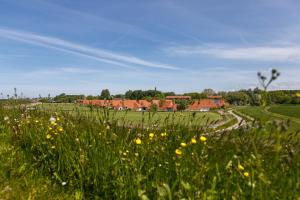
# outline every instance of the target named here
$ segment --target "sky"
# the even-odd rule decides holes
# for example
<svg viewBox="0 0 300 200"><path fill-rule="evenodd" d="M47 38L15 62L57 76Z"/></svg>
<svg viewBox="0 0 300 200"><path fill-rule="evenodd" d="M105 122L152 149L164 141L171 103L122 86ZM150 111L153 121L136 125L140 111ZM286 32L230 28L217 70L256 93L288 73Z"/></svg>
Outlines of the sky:
<svg viewBox="0 0 300 200"><path fill-rule="evenodd" d="M112 94L123 93L130 89L155 89L179 93L190 92L199 92L206 88L211 88L217 91L225 91L259 87L256 73L260 71L268 77L272 68L279 70L282 75L272 85L270 89L300 89L300 0L253 0L249 1L233 0L186 0L125 0L91 0L87 1L77 0L0 0L0 91L3 96L14 94L13 88L17 88L18 93L28 97L54 95L62 93L73 94L98 95L104 87L110 89Z"/></svg>

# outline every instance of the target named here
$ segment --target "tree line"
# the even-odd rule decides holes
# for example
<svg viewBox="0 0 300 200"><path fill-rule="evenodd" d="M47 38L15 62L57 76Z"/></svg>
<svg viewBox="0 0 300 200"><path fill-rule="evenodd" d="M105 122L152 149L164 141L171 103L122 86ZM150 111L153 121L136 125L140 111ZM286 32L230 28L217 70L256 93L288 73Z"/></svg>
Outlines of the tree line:
<svg viewBox="0 0 300 200"><path fill-rule="evenodd" d="M103 89L100 94L95 96L91 95L86 96L84 95L68 95L64 93L60 94L53 98L44 98L44 100L49 101L60 103L67 103L76 102L77 100L84 99L90 100L103 99L109 100L118 98L119 99L141 100L144 99L150 101L154 99L164 100L166 96L170 96L179 95L174 92L164 92L157 90L129 90L122 94L111 95L109 89ZM191 96L191 101L205 99L209 96L214 95L220 95L229 103L233 105L261 105L262 96L264 91L257 88L253 89L235 91L222 92L216 92L211 89L206 89L201 92L195 92L180 94L182 95ZM269 104L300 104L300 98L296 95L298 94L299 96L300 90L279 90L275 91L268 91L268 98ZM183 100L176 101L183 106L190 102Z"/></svg>

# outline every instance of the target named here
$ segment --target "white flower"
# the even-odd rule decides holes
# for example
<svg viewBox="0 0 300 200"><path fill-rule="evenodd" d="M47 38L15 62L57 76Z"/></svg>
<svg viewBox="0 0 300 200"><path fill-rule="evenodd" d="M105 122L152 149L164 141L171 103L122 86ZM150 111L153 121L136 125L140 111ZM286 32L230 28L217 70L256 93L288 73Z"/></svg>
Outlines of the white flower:
<svg viewBox="0 0 300 200"><path fill-rule="evenodd" d="M52 115L49 120L51 122L55 122L56 120Z"/></svg>
<svg viewBox="0 0 300 200"><path fill-rule="evenodd" d="M6 115L4 118L4 121L8 121L9 119L8 115L7 117Z"/></svg>
<svg viewBox="0 0 300 200"><path fill-rule="evenodd" d="M66 182L63 182L61 183L63 187L64 186L68 183Z"/></svg>

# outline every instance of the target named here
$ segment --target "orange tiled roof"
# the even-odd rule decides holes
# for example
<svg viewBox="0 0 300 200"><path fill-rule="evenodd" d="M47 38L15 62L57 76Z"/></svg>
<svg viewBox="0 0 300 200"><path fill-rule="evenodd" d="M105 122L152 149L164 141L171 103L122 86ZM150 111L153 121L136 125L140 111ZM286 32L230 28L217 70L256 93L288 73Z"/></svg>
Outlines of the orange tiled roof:
<svg viewBox="0 0 300 200"><path fill-rule="evenodd" d="M208 108L212 109L215 108L219 108L225 105L225 101L223 100L218 100L216 101L212 99L205 99L197 101L196 101L192 104L188 106L188 109L191 110L199 110L204 108Z"/></svg>
<svg viewBox="0 0 300 200"><path fill-rule="evenodd" d="M152 102L148 102L147 100L83 100L79 102L86 105L93 105L103 107L112 107L117 109L122 107L124 108L131 109L146 108L146 109L150 108L151 104L156 104L159 108L164 110L167 109L172 109L170 108L176 109L177 106L176 105L172 100L152 100Z"/></svg>

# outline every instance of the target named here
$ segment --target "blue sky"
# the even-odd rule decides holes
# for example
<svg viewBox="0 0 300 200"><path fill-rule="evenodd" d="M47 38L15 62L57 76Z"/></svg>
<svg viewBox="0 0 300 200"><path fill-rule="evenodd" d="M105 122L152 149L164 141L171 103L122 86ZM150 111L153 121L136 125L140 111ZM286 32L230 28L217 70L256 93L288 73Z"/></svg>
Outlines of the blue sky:
<svg viewBox="0 0 300 200"><path fill-rule="evenodd" d="M300 2L296 0L253 0L249 1L231 0L226 1L218 0L195 1L167 0L147 0L106 1L92 0L88 1L74 0L0 0L0 90L4 95L12 93L15 86L27 96L47 95L49 92L52 96L63 92L77 94L99 94L102 88L109 88L112 93L122 93L129 89L151 89L155 87L163 91L175 91L179 93L203 90L205 88L212 88L216 90L232 90L257 87L256 73L260 71L268 74L271 68L277 68L282 74L278 81L272 85L272 89L300 89Z"/></svg>

